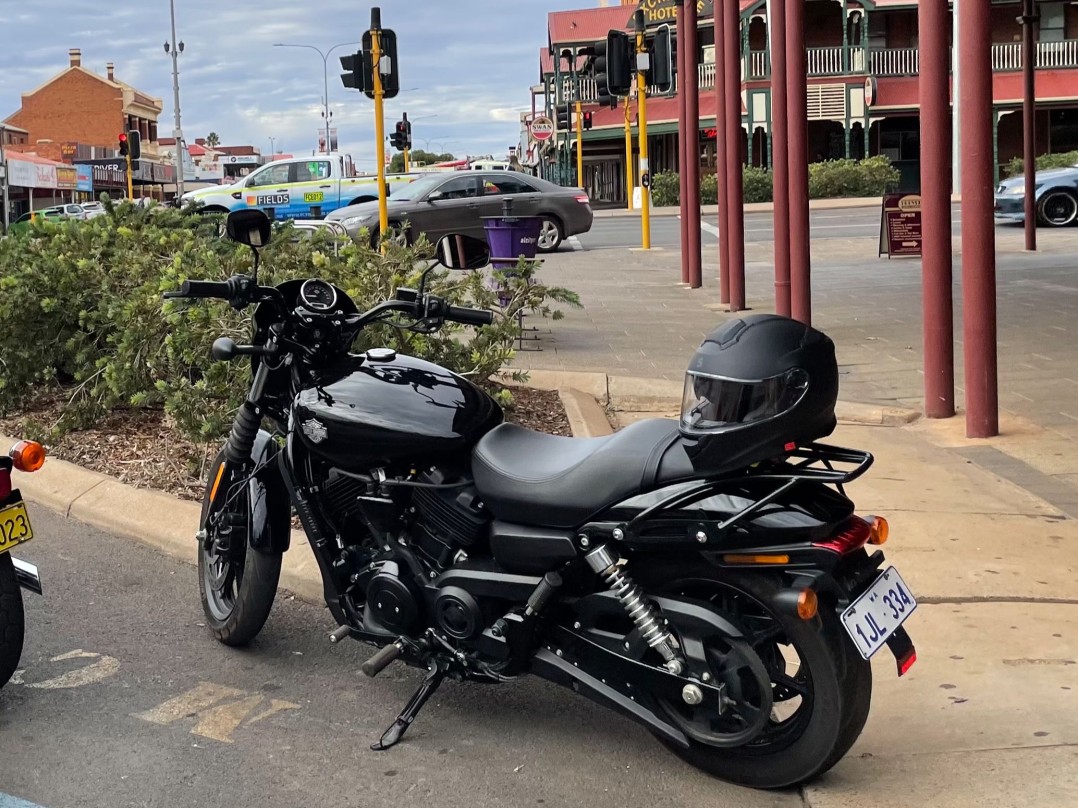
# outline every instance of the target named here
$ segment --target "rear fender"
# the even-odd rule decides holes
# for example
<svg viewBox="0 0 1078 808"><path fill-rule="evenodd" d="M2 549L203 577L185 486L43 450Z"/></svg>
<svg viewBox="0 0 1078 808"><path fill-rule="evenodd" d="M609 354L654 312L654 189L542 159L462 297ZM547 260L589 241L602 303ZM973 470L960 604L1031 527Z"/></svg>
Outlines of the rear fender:
<svg viewBox="0 0 1078 808"><path fill-rule="evenodd" d="M252 450L253 467L261 469L248 482L250 500L252 507L249 543L254 549L267 554L281 554L290 548L290 498L276 461L280 448L267 431L259 429ZM214 479L217 471L225 456L223 447L212 464L210 479ZM202 508L202 523L204 524L209 504L208 489Z"/></svg>

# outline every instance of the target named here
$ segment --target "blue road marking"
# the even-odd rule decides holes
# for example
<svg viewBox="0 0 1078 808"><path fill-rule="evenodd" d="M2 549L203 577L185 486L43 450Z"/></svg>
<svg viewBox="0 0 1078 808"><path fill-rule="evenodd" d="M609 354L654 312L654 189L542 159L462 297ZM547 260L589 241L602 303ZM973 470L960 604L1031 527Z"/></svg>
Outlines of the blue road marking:
<svg viewBox="0 0 1078 808"><path fill-rule="evenodd" d="M43 808L42 806L5 794L0 793L0 808Z"/></svg>

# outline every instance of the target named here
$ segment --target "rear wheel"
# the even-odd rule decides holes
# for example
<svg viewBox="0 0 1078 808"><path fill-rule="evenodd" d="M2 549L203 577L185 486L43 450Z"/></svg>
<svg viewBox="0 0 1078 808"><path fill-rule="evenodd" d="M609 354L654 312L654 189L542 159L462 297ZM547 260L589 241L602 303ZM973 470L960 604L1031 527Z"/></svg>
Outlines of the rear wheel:
<svg viewBox="0 0 1078 808"><path fill-rule="evenodd" d="M20 588L10 554L0 554L0 687L4 686L13 675L20 661L24 640L25 620Z"/></svg>
<svg viewBox="0 0 1078 808"><path fill-rule="evenodd" d="M781 587L781 580L775 576L704 569L686 577L684 566L656 565L645 573L648 580L656 582L644 588L655 594L704 601L744 631L744 644L761 661L771 688L770 694L753 694L751 686L738 697L736 711L751 716L759 706L769 710L762 727L747 743L731 747L730 712L720 713L714 705L658 705L690 738L689 749L666 743L673 752L691 764L725 780L754 788L785 788L811 780L835 764L856 740L868 715L868 699L855 694L866 685L863 669L854 664L842 665L838 620L826 609L810 622L778 612L771 606L773 594ZM704 647L716 661L730 658L728 649ZM729 677L719 666L709 665L717 682ZM697 731L702 727L714 729L713 737Z"/></svg>
<svg viewBox="0 0 1078 808"><path fill-rule="evenodd" d="M251 524L249 486L240 484L218 492L218 497L226 497L224 507L211 519L207 519L209 488L204 505L201 528L206 534L200 541L198 564L200 596L209 628L219 641L230 646L243 646L257 635L266 622L276 594L282 559L279 553L264 553L251 547L248 541Z"/></svg>
<svg viewBox="0 0 1078 808"><path fill-rule="evenodd" d="M545 253L550 253L556 251L563 241L563 230L561 224L557 219L550 216L542 216L542 222L540 228L540 232L537 243L538 252Z"/></svg>
<svg viewBox="0 0 1078 808"><path fill-rule="evenodd" d="M1055 227L1062 227L1072 225L1078 218L1078 196L1063 190L1054 190L1047 192L1040 202L1039 207L1040 217L1045 224Z"/></svg>

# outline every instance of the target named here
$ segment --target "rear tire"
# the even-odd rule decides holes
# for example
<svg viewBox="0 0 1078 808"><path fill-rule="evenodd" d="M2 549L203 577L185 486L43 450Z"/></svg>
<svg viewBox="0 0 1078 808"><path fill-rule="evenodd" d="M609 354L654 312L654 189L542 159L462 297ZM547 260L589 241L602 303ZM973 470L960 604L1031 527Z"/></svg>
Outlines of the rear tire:
<svg viewBox="0 0 1078 808"><path fill-rule="evenodd" d="M17 580L13 563L9 554L0 554L0 687L4 686L11 678L18 666L23 648L25 628L25 617L20 588Z"/></svg>
<svg viewBox="0 0 1078 808"><path fill-rule="evenodd" d="M665 585L645 585L647 591L675 598L680 591L697 600L709 588L716 592L716 607L741 621L750 644L761 654L769 673L782 672L789 684L779 685L773 677L776 709L799 698L797 709L787 718L775 720L753 741L740 747L714 747L691 739L689 749L663 742L672 752L690 764L724 780L747 787L772 789L792 787L813 779L834 765L853 744L867 719L869 699L849 689L866 683L864 669L850 660L843 666L838 619L825 606L815 620L806 621L777 612L770 605L773 594L781 587L781 579L774 575L701 569L699 560L692 574L686 577L686 566L658 564L638 576L640 583L666 580ZM782 647L790 647L798 657L798 669L792 673L782 658ZM806 695L792 695L792 684L805 689ZM732 613L730 603L746 609L745 614ZM753 641L753 637L766 635L769 639Z"/></svg>
<svg viewBox="0 0 1078 808"><path fill-rule="evenodd" d="M251 547L247 539L251 522L249 489L237 496L229 507L233 513L242 513L246 519L247 529L240 540L243 546L226 557L206 548L210 537L199 542L198 571L200 597L208 626L216 639L225 645L240 646L247 644L259 633L269 616L277 590L283 554L264 553ZM209 495L207 488L200 528L206 529Z"/></svg>
<svg viewBox="0 0 1078 808"><path fill-rule="evenodd" d="M563 241L564 235L564 231L560 222L554 217L545 215L541 217L542 221L540 228L540 234L537 241L537 251L541 253L551 253L557 251Z"/></svg>

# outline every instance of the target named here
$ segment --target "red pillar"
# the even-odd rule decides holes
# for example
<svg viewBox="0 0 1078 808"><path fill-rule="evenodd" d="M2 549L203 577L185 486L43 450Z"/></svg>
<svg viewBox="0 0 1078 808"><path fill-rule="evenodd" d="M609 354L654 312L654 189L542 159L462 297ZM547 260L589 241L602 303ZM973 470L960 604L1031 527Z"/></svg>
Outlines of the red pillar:
<svg viewBox="0 0 1078 808"><path fill-rule="evenodd" d="M949 101L948 0L923 0L918 7L918 30L920 50L920 74L919 78L921 159L922 257L925 415L931 418L946 418L954 415L954 377L951 220L950 199L951 177L951 142L948 124L950 117Z"/></svg>
<svg viewBox="0 0 1078 808"><path fill-rule="evenodd" d="M699 142L699 81L697 51L697 34L698 14L695 0L688 0L681 9L679 20L683 18L685 37L684 57L685 61L684 86L686 129L685 150L685 167L682 177L684 184L693 191L688 197L687 220L688 239L683 248L689 255L689 281L691 288L699 288L702 284L701 208L699 191L700 181Z"/></svg>
<svg viewBox="0 0 1078 808"><path fill-rule="evenodd" d="M786 75L789 172L790 267L791 295L791 313L794 318L807 324L811 324L810 248L809 235L808 180L806 54L804 42L804 0L786 0Z"/></svg>
<svg viewBox="0 0 1078 808"><path fill-rule="evenodd" d="M726 155L728 150L727 137L727 130L723 122L724 111L726 107L726 84L721 74L722 67L725 63L725 48L723 2L714 3L713 24L715 35L715 59L717 68L715 85L716 103L716 157L719 245L720 304L728 304L730 300L730 274L728 245L729 241Z"/></svg>
<svg viewBox="0 0 1078 808"><path fill-rule="evenodd" d="M1024 210L1025 250L1036 251L1035 172L1036 141L1035 132L1035 61L1036 57L1033 26L1038 18L1034 0L1023 0L1022 18L1023 32L1022 58L1023 62L1024 90L1023 108L1024 174L1025 181Z"/></svg>
<svg viewBox="0 0 1078 808"><path fill-rule="evenodd" d="M963 157L961 168L963 326L965 377L966 437L990 437L998 434L997 353L993 176L993 131L994 121L990 56L991 38L989 0L963 0L960 7L962 37L960 54Z"/></svg>
<svg viewBox="0 0 1078 808"><path fill-rule="evenodd" d="M778 314L789 317L791 313L790 282L790 252L789 169L787 112L786 59L786 17L784 0L768 0L770 8L771 102L771 166L773 185L773 209L775 245L775 309Z"/></svg>
<svg viewBox="0 0 1078 808"><path fill-rule="evenodd" d="M723 31L724 47L725 112L727 185L726 189L728 228L729 301L730 311L740 311L746 308L745 289L743 167L741 145L742 121L740 37L740 19L739 2L722 2L724 21Z"/></svg>
<svg viewBox="0 0 1078 808"><path fill-rule="evenodd" d="M686 97L684 81L685 71L685 53L684 16L683 7L679 11L676 22L677 60L676 71L678 118L678 153L680 232L681 256L681 282L687 285L690 281L690 271L688 223L688 213L689 187L685 172L688 123L686 112Z"/></svg>

